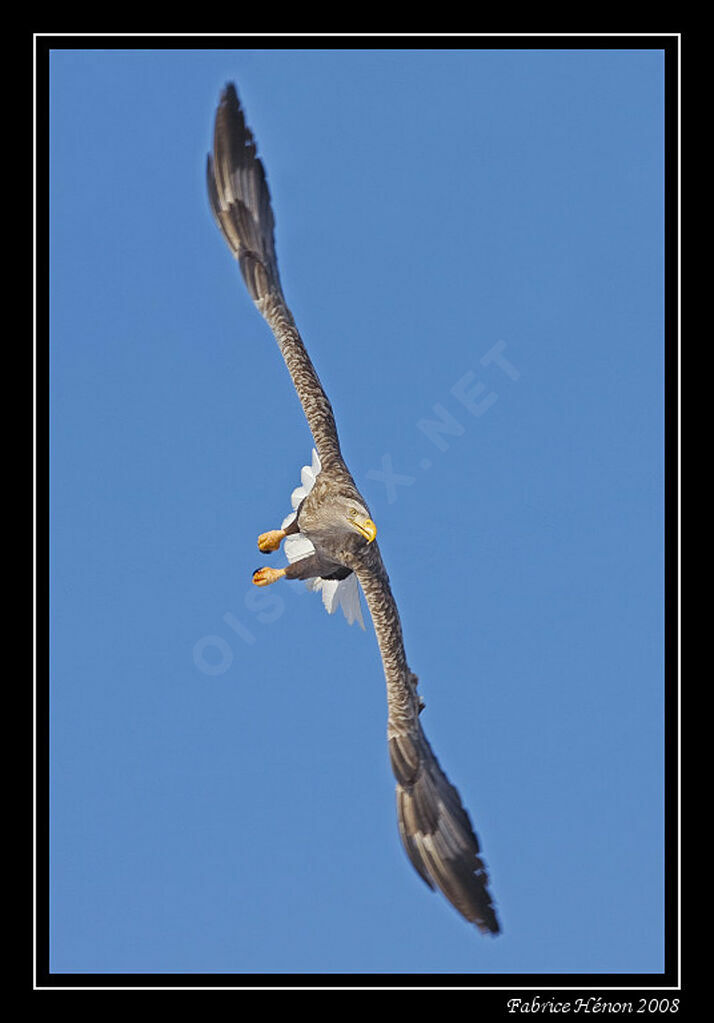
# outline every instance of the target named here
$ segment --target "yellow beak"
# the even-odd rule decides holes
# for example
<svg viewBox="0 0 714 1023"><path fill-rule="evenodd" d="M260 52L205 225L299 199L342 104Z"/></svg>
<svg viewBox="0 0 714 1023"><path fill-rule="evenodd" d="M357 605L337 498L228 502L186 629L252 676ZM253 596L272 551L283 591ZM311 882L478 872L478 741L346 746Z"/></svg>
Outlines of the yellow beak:
<svg viewBox="0 0 714 1023"><path fill-rule="evenodd" d="M370 543L376 538L377 532L377 528L374 522L370 519L366 518L360 522L355 517L349 520L356 530Z"/></svg>

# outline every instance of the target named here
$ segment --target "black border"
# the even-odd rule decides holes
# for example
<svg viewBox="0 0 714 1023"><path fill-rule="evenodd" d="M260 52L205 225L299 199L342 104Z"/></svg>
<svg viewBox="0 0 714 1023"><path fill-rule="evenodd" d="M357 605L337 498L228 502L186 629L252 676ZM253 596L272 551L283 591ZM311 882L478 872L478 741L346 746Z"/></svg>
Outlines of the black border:
<svg viewBox="0 0 714 1023"><path fill-rule="evenodd" d="M679 73L684 34L504 35L392 36L357 33L349 35L302 36L286 35L153 36L131 35L33 35L35 64L36 224L37 337L36 349L37 429L36 514L37 571L36 575L37 661L35 740L36 798L36 865L33 878L36 889L33 989L236 989L252 991L291 989L479 989L479 1009L485 995L495 1016L508 1016L508 998L574 1003L578 997L598 996L604 1001L637 1003L638 997L675 999L682 990L679 938L679 749L678 596L679 340ZM49 52L60 49L234 49L248 44L251 48L348 49L368 48L408 49L662 49L665 57L665 515L665 782L666 786L665 971L654 974L369 975L271 974L63 974L49 972L49 692L51 619L45 569L49 564L49 547L42 547L49 532L39 527L44 510L50 511L45 469L49 423L49 258ZM47 658L41 655L46 636L48 647Z"/></svg>

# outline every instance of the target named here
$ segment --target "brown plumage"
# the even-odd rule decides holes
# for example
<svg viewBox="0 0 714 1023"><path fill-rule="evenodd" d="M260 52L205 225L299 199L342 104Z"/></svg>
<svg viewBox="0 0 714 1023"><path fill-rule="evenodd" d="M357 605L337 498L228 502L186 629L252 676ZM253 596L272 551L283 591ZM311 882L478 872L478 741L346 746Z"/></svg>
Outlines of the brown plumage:
<svg viewBox="0 0 714 1023"><path fill-rule="evenodd" d="M472 824L458 794L442 770L423 731L419 715L423 706L417 692L417 678L407 665L398 610L374 535L369 510L342 458L332 408L306 350L282 292L274 244L274 221L265 173L233 85L226 86L216 112L213 155L208 157L207 180L210 204L218 224L238 263L249 293L273 331L304 410L323 467L313 487L299 506L295 523L284 531L299 531L311 541L316 553L290 565L286 573L293 578L326 577L354 572L362 588L375 628L387 684L389 755L396 780L397 814L401 839L414 868L430 888L439 888L453 906L482 932L497 934L500 929L488 889L488 879Z"/></svg>

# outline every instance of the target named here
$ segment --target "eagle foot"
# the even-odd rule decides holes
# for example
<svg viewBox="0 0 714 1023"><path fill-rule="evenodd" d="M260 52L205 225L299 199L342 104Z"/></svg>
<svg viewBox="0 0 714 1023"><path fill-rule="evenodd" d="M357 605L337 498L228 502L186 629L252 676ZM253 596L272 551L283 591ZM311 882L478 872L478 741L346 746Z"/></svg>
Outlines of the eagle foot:
<svg viewBox="0 0 714 1023"><path fill-rule="evenodd" d="M277 530L271 530L259 535L257 543L259 550L263 553L271 553L278 550L282 541L286 534L282 529Z"/></svg>
<svg viewBox="0 0 714 1023"><path fill-rule="evenodd" d="M263 567L254 571L252 578L253 585L261 586L265 586L273 583L285 575L287 569L276 569L269 567Z"/></svg>

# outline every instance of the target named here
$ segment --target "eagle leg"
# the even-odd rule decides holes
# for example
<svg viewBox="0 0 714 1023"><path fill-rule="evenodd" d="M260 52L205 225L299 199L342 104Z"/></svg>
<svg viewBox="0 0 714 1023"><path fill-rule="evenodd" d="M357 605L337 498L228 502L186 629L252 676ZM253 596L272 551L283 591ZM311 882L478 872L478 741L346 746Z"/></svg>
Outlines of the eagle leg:
<svg viewBox="0 0 714 1023"><path fill-rule="evenodd" d="M263 553L271 553L278 550L282 541L287 536L299 532L299 528L297 522L297 517L284 529L271 530L259 535L257 543L259 550Z"/></svg>
<svg viewBox="0 0 714 1023"><path fill-rule="evenodd" d="M332 572L340 569L340 566L330 561L327 561L316 552L293 562L287 566L285 573L287 578L305 580L317 578L324 578Z"/></svg>
<svg viewBox="0 0 714 1023"><path fill-rule="evenodd" d="M325 577L336 570L340 573L341 567L320 557L316 552L281 569L266 567L254 570L252 580L255 585L262 586L268 585L283 577L290 579L300 579L304 580L321 577ZM340 578L341 574L336 575Z"/></svg>

